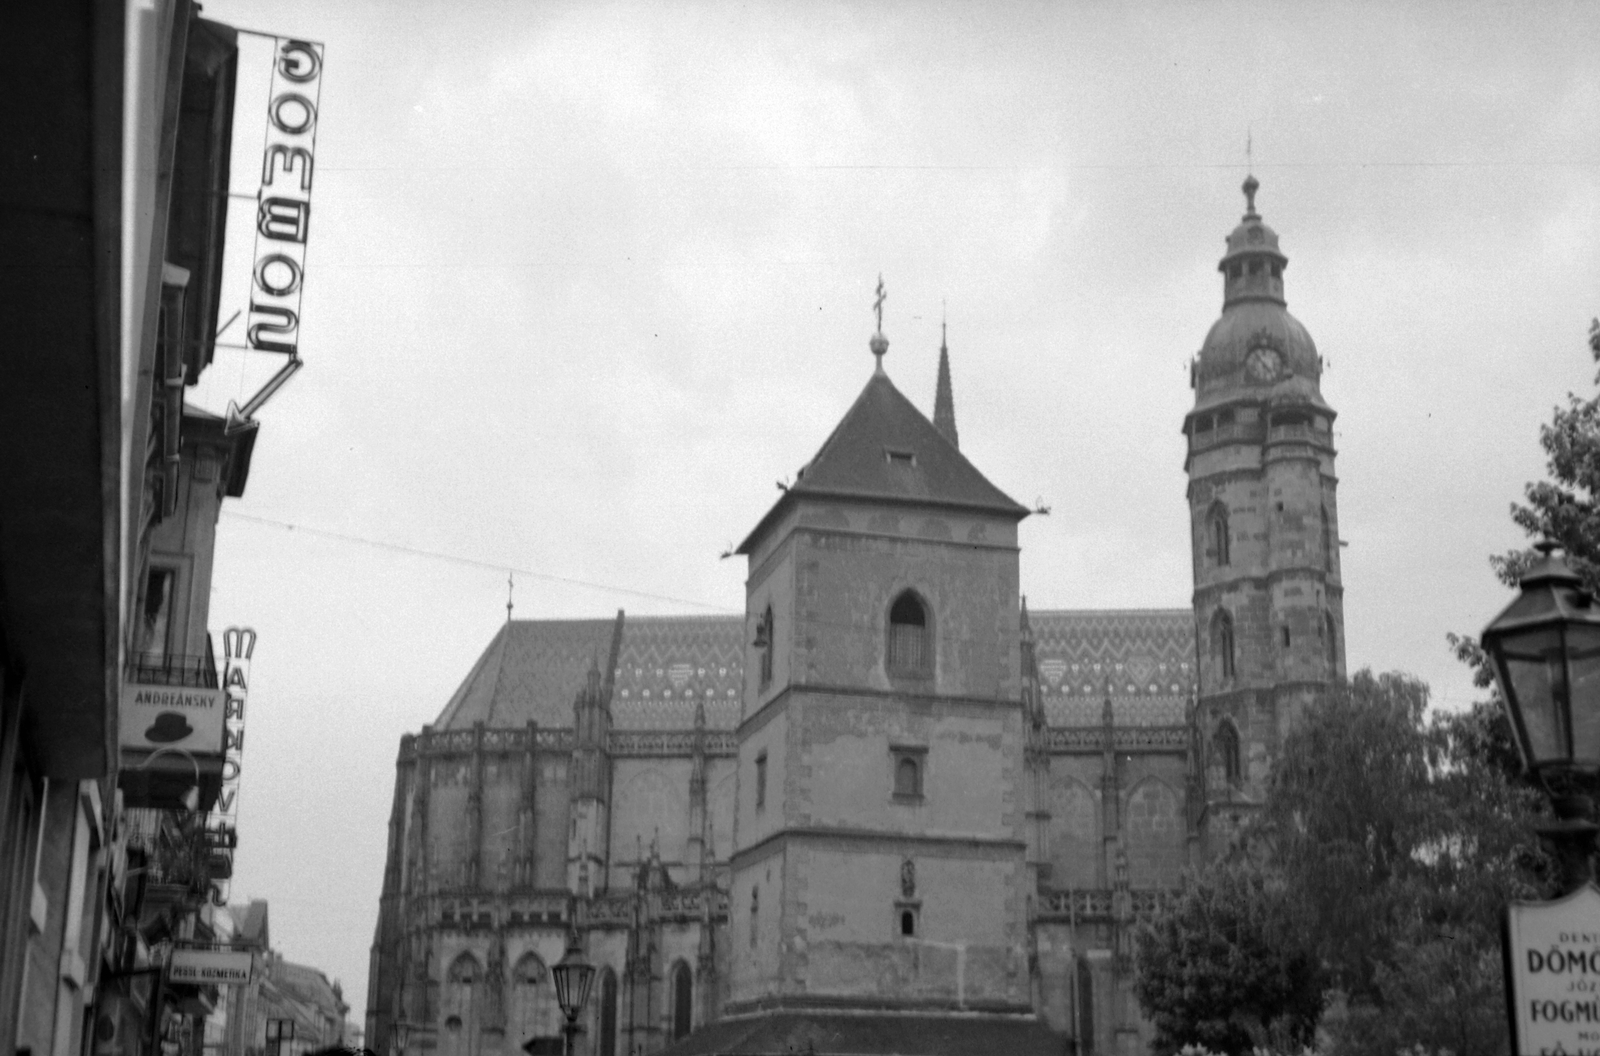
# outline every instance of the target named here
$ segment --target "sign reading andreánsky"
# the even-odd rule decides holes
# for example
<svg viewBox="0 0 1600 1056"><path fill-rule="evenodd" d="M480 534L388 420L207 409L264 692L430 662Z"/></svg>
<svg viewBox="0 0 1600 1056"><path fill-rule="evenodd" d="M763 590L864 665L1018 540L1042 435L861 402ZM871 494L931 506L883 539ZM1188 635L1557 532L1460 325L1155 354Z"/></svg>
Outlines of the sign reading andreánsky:
<svg viewBox="0 0 1600 1056"><path fill-rule="evenodd" d="M1514 1050L1517 1056L1600 1056L1600 890L1590 884L1554 902L1514 903L1507 910L1506 945L1508 997L1512 1019Z"/></svg>

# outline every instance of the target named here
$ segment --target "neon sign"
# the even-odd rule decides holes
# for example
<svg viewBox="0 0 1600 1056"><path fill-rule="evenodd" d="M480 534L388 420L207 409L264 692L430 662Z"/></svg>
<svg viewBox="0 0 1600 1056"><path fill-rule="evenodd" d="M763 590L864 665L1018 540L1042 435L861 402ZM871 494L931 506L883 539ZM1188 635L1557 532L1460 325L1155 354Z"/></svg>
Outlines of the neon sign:
<svg viewBox="0 0 1600 1056"><path fill-rule="evenodd" d="M324 48L318 43L276 37L255 221L256 235L245 344L247 349L286 356L285 364L242 406L229 402L225 431L231 433L254 427L253 416L302 365L299 353L299 327L314 170L314 152Z"/></svg>
<svg viewBox="0 0 1600 1056"><path fill-rule="evenodd" d="M256 643L256 633L250 628L229 627L223 634L225 657L223 684L225 699L223 742L224 755L221 787L208 829L229 838L228 851L232 849L231 839L237 828L237 802L240 784L242 748L251 656ZM217 905L227 904L227 880L213 880L212 900Z"/></svg>

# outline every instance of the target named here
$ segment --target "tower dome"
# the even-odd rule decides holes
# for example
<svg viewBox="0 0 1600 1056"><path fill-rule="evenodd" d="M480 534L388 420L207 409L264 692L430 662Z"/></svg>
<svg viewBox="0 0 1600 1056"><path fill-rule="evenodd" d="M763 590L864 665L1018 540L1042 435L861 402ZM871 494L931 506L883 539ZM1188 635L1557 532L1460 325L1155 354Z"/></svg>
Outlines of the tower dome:
<svg viewBox="0 0 1600 1056"><path fill-rule="evenodd" d="M1196 362L1194 384L1197 391L1197 409L1243 397L1255 400L1267 399L1270 390L1283 390L1287 380L1299 382L1288 388L1307 397L1305 403L1322 404L1317 388L1322 363L1309 332L1285 308L1283 274L1289 260L1280 250L1278 237L1257 212L1253 201L1259 182L1250 175L1243 185L1248 210L1226 240L1227 250L1217 267L1224 277L1224 312L1209 331ZM1282 399L1284 390L1271 393Z"/></svg>

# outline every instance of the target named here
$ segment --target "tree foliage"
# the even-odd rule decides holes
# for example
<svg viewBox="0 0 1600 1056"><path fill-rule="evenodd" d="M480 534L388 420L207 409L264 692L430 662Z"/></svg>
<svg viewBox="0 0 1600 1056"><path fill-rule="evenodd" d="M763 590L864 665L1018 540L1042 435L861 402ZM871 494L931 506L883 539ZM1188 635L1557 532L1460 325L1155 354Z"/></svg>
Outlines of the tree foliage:
<svg viewBox="0 0 1600 1056"><path fill-rule="evenodd" d="M1498 957L1498 912L1508 898L1539 894L1542 860L1529 827L1538 796L1508 776L1509 743L1487 710L1430 719L1426 714L1427 688L1410 676L1362 672L1306 709L1282 744L1265 802L1229 855L1197 878L1176 909L1147 927L1139 956L1156 975L1138 994L1170 1050L1190 1041L1235 1054L1262 1043L1248 1025L1293 1024L1290 1043L1302 1038L1302 1009L1320 1009L1326 996L1339 991L1344 1014L1324 1024L1337 1052L1383 1056L1418 1045L1466 1056L1501 1054L1507 1046ZM1250 995L1251 978L1238 964L1298 965L1305 956L1315 970L1288 974L1309 992L1274 992L1270 1007ZM1208 917L1196 909L1220 904L1250 911L1259 924L1217 937L1199 930ZM1198 1015L1198 979L1222 980L1203 996L1212 1003L1208 1016ZM1224 1034L1216 1023L1238 1024L1241 1029Z"/></svg>
<svg viewBox="0 0 1600 1056"><path fill-rule="evenodd" d="M1220 863L1182 891L1173 907L1142 931L1137 949L1136 996L1149 1013L1156 1030L1154 1049L1163 1056L1195 1043L1214 1053L1246 1053L1270 1043L1278 1050L1297 1049L1311 1042L1323 1005L1324 974L1312 947L1297 940L1292 901L1280 875L1240 855Z"/></svg>
<svg viewBox="0 0 1600 1056"><path fill-rule="evenodd" d="M1551 421L1540 428L1539 442L1546 456L1549 479L1528 484L1524 491L1525 502L1511 504L1511 518L1532 540L1551 539L1565 550L1569 563L1591 593L1600 596L1600 395L1585 400L1569 392L1566 405L1554 407ZM1500 581L1514 588L1537 554L1529 547L1491 556L1489 561ZM1490 671L1474 638L1449 634L1449 640L1458 657L1473 666L1475 682L1481 687L1492 686ZM1600 321L1590 327L1588 342L1595 359L1600 361Z"/></svg>

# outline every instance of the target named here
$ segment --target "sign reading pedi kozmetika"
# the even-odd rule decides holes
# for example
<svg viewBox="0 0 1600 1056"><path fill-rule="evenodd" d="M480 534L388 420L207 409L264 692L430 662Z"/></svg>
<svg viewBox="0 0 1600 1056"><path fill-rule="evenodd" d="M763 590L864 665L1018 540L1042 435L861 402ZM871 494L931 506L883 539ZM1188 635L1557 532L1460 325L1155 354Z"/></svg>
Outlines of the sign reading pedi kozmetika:
<svg viewBox="0 0 1600 1056"><path fill-rule="evenodd" d="M153 685L125 682L122 686L120 714L120 744L122 748L151 750L167 747L197 753L219 754L223 748L223 734L226 705L224 690L199 687Z"/></svg>
<svg viewBox="0 0 1600 1056"><path fill-rule="evenodd" d="M1508 1000L1516 1056L1600 1056L1600 890L1590 884L1554 902L1514 903L1507 908L1505 949L1508 972Z"/></svg>

